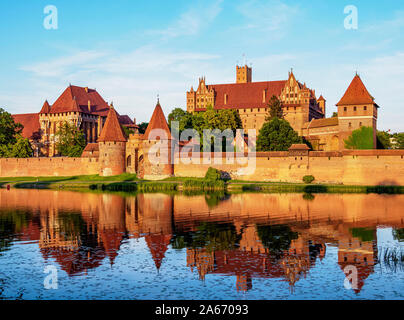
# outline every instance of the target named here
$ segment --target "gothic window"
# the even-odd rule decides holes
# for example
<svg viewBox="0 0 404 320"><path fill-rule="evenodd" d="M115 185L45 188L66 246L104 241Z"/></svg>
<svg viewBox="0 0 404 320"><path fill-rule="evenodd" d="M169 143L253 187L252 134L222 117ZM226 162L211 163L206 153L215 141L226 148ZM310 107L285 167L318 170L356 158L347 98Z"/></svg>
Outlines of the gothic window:
<svg viewBox="0 0 404 320"><path fill-rule="evenodd" d="M344 107L344 111L346 112L347 111L347 107Z"/></svg>
<svg viewBox="0 0 404 320"><path fill-rule="evenodd" d="M367 106L364 106L364 111L368 110L367 109Z"/></svg>
<svg viewBox="0 0 404 320"><path fill-rule="evenodd" d="M357 107L355 105L354 110L355 111L357 111Z"/></svg>

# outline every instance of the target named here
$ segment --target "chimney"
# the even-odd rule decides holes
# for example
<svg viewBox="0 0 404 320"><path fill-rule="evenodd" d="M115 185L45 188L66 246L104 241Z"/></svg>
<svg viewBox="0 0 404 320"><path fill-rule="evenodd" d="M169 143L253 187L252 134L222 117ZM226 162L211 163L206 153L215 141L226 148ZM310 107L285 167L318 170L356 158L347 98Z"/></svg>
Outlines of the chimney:
<svg viewBox="0 0 404 320"><path fill-rule="evenodd" d="M85 90L87 94L88 92L88 87L85 87Z"/></svg>
<svg viewBox="0 0 404 320"><path fill-rule="evenodd" d="M134 118L133 121L136 126L136 118Z"/></svg>
<svg viewBox="0 0 404 320"><path fill-rule="evenodd" d="M89 99L88 102L88 110L91 114L91 103Z"/></svg>

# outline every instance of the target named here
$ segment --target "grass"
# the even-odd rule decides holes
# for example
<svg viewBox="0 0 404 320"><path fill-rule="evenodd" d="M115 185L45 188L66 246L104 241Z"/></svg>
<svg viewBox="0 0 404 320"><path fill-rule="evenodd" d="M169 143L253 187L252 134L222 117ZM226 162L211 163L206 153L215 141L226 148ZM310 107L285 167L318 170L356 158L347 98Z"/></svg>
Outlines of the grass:
<svg viewBox="0 0 404 320"><path fill-rule="evenodd" d="M104 177L97 175L70 176L62 177L12 177L0 178L0 182L6 183L19 182L47 182L51 183L56 182L88 182L95 181L99 182L106 181L110 181L119 182L123 181L127 182L140 181L135 174L126 174L128 173L116 176Z"/></svg>
<svg viewBox="0 0 404 320"><path fill-rule="evenodd" d="M277 182L263 182L234 180L227 182L220 180L215 181L202 178L178 177L173 177L158 181L139 180L135 174L123 174L118 176L102 177L98 175L93 175L62 177L29 177L7 178L0 178L0 187L10 184L12 187L19 188L48 189L80 189L89 188L92 190L124 192L154 192L158 191L165 192L177 191L181 190L186 191L213 191L228 190L235 193L244 192L283 193L303 193L307 194L326 193L335 193L339 194L346 193L404 194L404 186L350 186L342 185L312 184Z"/></svg>

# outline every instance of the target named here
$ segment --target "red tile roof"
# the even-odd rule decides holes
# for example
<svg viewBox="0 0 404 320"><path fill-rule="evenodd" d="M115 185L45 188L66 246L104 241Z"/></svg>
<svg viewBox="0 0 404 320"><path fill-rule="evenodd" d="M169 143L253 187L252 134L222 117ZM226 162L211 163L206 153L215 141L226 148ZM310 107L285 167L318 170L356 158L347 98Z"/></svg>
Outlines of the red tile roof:
<svg viewBox="0 0 404 320"><path fill-rule="evenodd" d="M112 106L109 110L108 116L106 120L105 124L100 135L98 139L98 142L126 142L127 140L124 134L121 126L119 122L117 113L113 107Z"/></svg>
<svg viewBox="0 0 404 320"><path fill-rule="evenodd" d="M290 148L289 147L289 151L292 150L310 150L310 148L305 144L292 144Z"/></svg>
<svg viewBox="0 0 404 320"><path fill-rule="evenodd" d="M121 115L117 118L119 118L119 123L120 121L121 125L134 125L134 123L128 115Z"/></svg>
<svg viewBox="0 0 404 320"><path fill-rule="evenodd" d="M40 114L45 114L50 113L51 108L47 100L46 100L40 112Z"/></svg>
<svg viewBox="0 0 404 320"><path fill-rule="evenodd" d="M75 99L77 102L79 112L88 113L103 116L107 116L109 110L109 106L101 96L96 90L83 87L73 86L69 86L55 102L51 108L51 113L59 113L76 111L76 106L71 102ZM91 113L88 109L88 105L90 101Z"/></svg>
<svg viewBox="0 0 404 320"><path fill-rule="evenodd" d="M345 105L364 104L372 104L374 103L374 99L369 93L362 81L360 77L356 75L349 86L341 100L337 103L337 106Z"/></svg>
<svg viewBox="0 0 404 320"><path fill-rule="evenodd" d="M38 139L40 135L40 130L39 115L40 114L37 113L33 114L20 114L12 115L13 118L16 123L21 123L24 127L24 128L22 132L22 136L25 138L32 139Z"/></svg>
<svg viewBox="0 0 404 320"><path fill-rule="evenodd" d="M162 109L159 102L158 102L156 106L152 116L145 133L144 136L145 139L148 139L150 134L152 130L156 129L160 129L164 130L167 134L169 139L171 139L171 135L169 127L166 119Z"/></svg>
<svg viewBox="0 0 404 320"><path fill-rule="evenodd" d="M304 125L305 128L316 128L332 126L337 126L339 123L338 117L330 117L332 118L314 119L310 122L306 122Z"/></svg>
<svg viewBox="0 0 404 320"><path fill-rule="evenodd" d="M283 80L281 81L253 82L249 83L224 84L216 85L207 85L208 89L214 88L215 93L215 109L222 109L265 108L273 95L279 97L287 81ZM267 90L265 103L263 101L263 90ZM227 104L224 103L224 95L227 94ZM203 111L206 109L196 109L196 111Z"/></svg>

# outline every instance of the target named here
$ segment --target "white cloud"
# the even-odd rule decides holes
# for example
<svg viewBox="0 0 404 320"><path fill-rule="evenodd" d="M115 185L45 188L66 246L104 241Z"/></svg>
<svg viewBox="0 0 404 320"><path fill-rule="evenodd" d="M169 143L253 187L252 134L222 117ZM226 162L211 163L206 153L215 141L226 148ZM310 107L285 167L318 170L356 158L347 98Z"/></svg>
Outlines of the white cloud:
<svg viewBox="0 0 404 320"><path fill-rule="evenodd" d="M24 66L21 69L29 74L28 80L31 85L25 85L24 96L31 97L25 99L17 98L9 99L0 95L0 99L14 108L13 113L20 112L34 112L40 109L44 100L48 99L52 104L69 83L76 85L96 88L106 101L113 101L116 107L120 113L129 115L143 121L148 121L152 113L156 100L157 94L160 94L162 104L166 112L170 111L172 107L186 107L185 93L196 80L200 72L215 72L214 61L220 58L216 55L188 52L170 51L154 46L145 46L128 53L114 52L99 52L87 51L79 52L52 60Z"/></svg>
<svg viewBox="0 0 404 320"><path fill-rule="evenodd" d="M244 17L245 23L241 28L248 29L257 29L262 32L277 32L278 35L283 34L285 29L290 25L299 11L299 6L290 6L279 0L272 0L263 2L255 0L250 0L248 1L244 1L238 6L238 10L242 15Z"/></svg>
<svg viewBox="0 0 404 320"><path fill-rule="evenodd" d="M203 2L198 5L193 4L191 8L180 16L176 22L170 25L166 28L161 30L153 30L146 32L152 35L159 35L166 39L170 38L174 38L182 36L189 36L198 34L202 29L206 27L215 20L222 10L221 3L222 5L223 0L216 0L211 3Z"/></svg>

